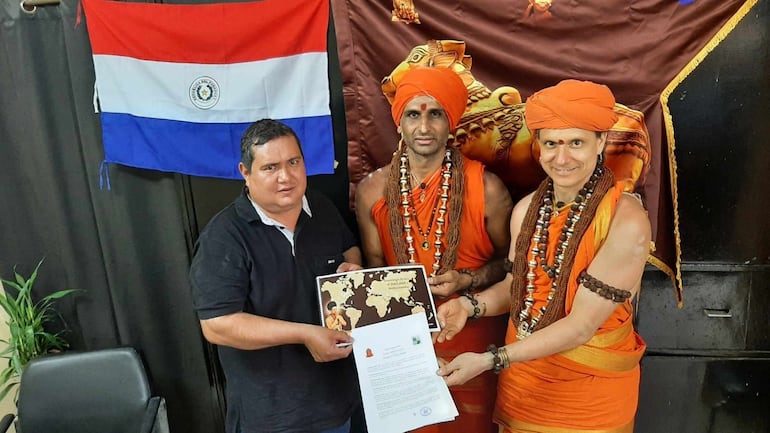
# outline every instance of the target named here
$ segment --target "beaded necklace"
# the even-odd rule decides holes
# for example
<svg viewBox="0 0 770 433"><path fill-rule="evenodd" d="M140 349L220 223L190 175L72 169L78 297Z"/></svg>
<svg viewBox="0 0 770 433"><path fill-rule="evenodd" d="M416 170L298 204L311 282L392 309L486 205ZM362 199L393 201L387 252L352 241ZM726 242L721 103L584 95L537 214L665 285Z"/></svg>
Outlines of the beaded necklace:
<svg viewBox="0 0 770 433"><path fill-rule="evenodd" d="M419 202L423 202L425 198L427 185L430 184L438 172L438 170L432 174L426 179L422 181L418 180L416 175L410 170L411 179L413 179L420 189Z"/></svg>
<svg viewBox="0 0 770 433"><path fill-rule="evenodd" d="M541 318L545 315L547 308L556 294L566 251L574 234L574 227L580 219L589 199L593 194L597 183L603 173L603 167L598 164L590 178L581 189L571 206L567 219L561 233L552 263L548 265L547 252L549 227L554 204L553 180L548 179L547 188L543 197L531 243L532 247L528 256L526 294L523 307L519 314L518 338L523 339L534 331ZM546 303L533 313L535 286L534 282L536 277L535 271L538 264L549 278L551 283Z"/></svg>
<svg viewBox="0 0 770 433"><path fill-rule="evenodd" d="M441 248L442 244L443 228L446 220L445 216L448 202L451 176L452 158L451 150L447 148L444 160L444 166L441 171L442 178L441 192L436 196L428 225L424 231L417 217L411 192L411 173L406 152L402 153L399 166L400 178L400 188L404 234L407 245L407 251L409 258L409 263L416 263L414 241L411 231L411 220L414 219L418 232L422 238L420 246L424 251L428 251L430 247L429 237L434 225L434 218L438 215L435 221L436 228L434 245L435 249L431 276L435 275L439 271L442 254Z"/></svg>
<svg viewBox="0 0 770 433"><path fill-rule="evenodd" d="M427 239L431 232L434 224L434 220L438 207L440 196L439 194L436 195L427 227L427 230L423 230L417 217L413 199L413 194L409 194L408 197L410 213L416 224L418 233L420 234L423 240L420 245L424 251L428 251L430 244Z"/></svg>

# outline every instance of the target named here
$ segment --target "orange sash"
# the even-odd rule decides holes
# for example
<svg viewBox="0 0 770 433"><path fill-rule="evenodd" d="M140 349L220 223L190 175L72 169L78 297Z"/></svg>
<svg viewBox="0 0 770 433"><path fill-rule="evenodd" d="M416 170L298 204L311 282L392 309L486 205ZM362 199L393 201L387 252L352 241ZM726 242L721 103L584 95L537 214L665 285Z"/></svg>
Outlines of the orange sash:
<svg viewBox="0 0 770 433"><path fill-rule="evenodd" d="M567 429L539 425L512 420L509 426L499 425L499 433L574 433L577 431L571 428ZM580 430L579 433L633 433L634 429L634 420L621 427L611 429L589 430Z"/></svg>
<svg viewBox="0 0 770 433"><path fill-rule="evenodd" d="M501 373L494 420L510 432L618 432L631 431L638 401L639 361L646 347L644 341L632 330L633 308L629 300L615 310L590 341L574 349L535 360L513 364ZM576 276L592 262L603 236L596 236L596 218L581 240L571 272L566 295L565 314L570 313L578 287ZM534 310L546 303L551 281L538 267L535 280L536 288ZM568 212L564 211L554 217L549 226L549 255L554 253L561 229L566 221ZM621 182L605 196L602 207L609 208L612 216L623 189ZM509 320L506 344L516 342L517 330L513 322Z"/></svg>
<svg viewBox="0 0 770 433"><path fill-rule="evenodd" d="M483 180L484 166L479 162L464 158L465 187L463 199L463 208L460 225L461 240L457 253L456 269L476 269L488 262L494 253L494 248L486 232L485 219L484 185ZM458 432L481 433L497 433L497 427L492 421L497 385L497 378L490 370L461 386L454 386L450 390L460 415L455 421L426 427L417 431L421 433L454 433ZM454 340L435 345L437 356L449 361L459 354L470 351L483 352L489 344L501 344L504 339L506 316L471 321ZM441 183L439 172L429 175L423 202L417 200L423 191L419 188L412 190L418 221L425 232ZM388 265L398 264L393 250L387 206L384 197L373 205L372 214L378 229L385 259ZM428 238L431 247L426 252L418 245L423 241L416 229L416 224L412 222L412 232L415 239L415 254L418 261L426 267L426 271L430 274L434 260L433 230ZM437 299L436 303L440 305L443 301Z"/></svg>

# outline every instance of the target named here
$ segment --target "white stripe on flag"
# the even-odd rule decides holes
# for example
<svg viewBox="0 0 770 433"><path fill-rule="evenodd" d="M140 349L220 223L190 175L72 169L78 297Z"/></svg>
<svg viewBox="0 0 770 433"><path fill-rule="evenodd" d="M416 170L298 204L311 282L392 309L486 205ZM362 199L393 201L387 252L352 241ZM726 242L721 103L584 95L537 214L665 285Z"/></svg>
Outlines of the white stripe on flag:
<svg viewBox="0 0 770 433"><path fill-rule="evenodd" d="M220 65L180 63L149 61L122 56L106 55L94 55L96 82L102 113L125 113L143 117L205 123L235 123L250 122L263 118L284 119L326 115L330 115L327 64L327 53L306 53L298 55L251 62ZM191 97L191 86L202 77L210 77L216 82L218 90L218 102L207 109L198 108Z"/></svg>

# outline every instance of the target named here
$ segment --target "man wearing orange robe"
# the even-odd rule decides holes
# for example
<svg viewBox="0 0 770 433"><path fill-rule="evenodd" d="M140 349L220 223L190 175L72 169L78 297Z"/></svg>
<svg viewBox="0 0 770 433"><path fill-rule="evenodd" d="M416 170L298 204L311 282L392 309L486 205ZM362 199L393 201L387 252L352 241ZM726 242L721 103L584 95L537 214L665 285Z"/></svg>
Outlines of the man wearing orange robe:
<svg viewBox="0 0 770 433"><path fill-rule="evenodd" d="M520 201L514 208L510 224L512 240L509 255L514 267L502 282L475 296L476 308L465 298L451 301L439 307L439 322L446 324L436 340L441 341L456 339L474 309L481 309L485 317L510 313L505 347L490 347L486 352L461 354L438 371L452 387L490 370L500 374L494 421L501 426L501 432L633 432L639 385L639 361L646 346L633 328L631 299L638 292L650 244L650 224L639 198L623 192L623 182L615 183L611 171L602 165L606 132L616 121L613 96L608 87L585 81L567 80L532 95L526 102L526 122L539 144L541 165L548 176L536 191Z"/></svg>
<svg viewBox="0 0 770 433"><path fill-rule="evenodd" d="M356 210L366 262L369 267L414 263L425 265L432 292L440 305L443 300L479 293L504 277L503 262L510 240L507 225L512 207L510 196L499 178L485 171L481 163L467 159L458 150L447 147L448 137L465 110L468 92L456 73L446 68L417 68L408 72L399 83L392 108L392 115L402 139L390 165L375 171L359 184L356 193ZM497 377L490 372L451 389L459 414L456 421L424 427L420 432L453 432L493 433L498 431L492 420ZM467 328L463 336L435 346L442 363L463 352L485 349L486 345L504 341L505 317L475 319Z"/></svg>

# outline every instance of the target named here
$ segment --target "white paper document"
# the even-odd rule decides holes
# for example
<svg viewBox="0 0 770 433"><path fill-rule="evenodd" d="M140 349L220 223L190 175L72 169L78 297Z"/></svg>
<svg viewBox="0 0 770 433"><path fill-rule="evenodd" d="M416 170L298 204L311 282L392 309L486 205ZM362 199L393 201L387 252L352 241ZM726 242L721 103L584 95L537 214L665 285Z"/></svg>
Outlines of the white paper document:
<svg viewBox="0 0 770 433"><path fill-rule="evenodd" d="M453 420L458 414L457 410L448 388L443 379L436 374L438 366L425 314L413 314L406 316L352 329L354 355L358 373L368 433L401 433L427 425Z"/></svg>

